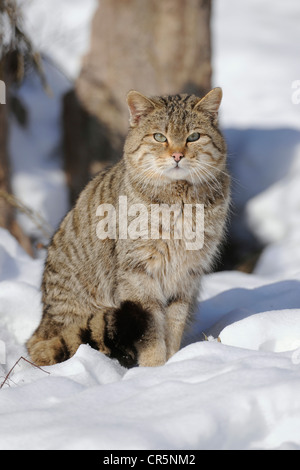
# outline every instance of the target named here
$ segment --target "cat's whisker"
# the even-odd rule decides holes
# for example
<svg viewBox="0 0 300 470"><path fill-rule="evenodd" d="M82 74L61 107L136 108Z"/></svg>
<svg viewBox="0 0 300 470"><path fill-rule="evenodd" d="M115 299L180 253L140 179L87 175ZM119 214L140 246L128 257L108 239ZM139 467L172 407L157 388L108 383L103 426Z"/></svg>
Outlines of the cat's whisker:
<svg viewBox="0 0 300 470"><path fill-rule="evenodd" d="M202 162L199 166L195 167L192 169L196 174L199 178L199 179L203 184L203 182L207 183L208 181L206 180L214 179L214 175L212 175L210 171L203 167Z"/></svg>
<svg viewBox="0 0 300 470"><path fill-rule="evenodd" d="M201 164L201 169L206 172L206 174L210 177L220 185L221 183L218 179L213 173L210 169L215 170L217 169L218 170L226 175L226 173L214 166L209 164L208 162L202 161Z"/></svg>
<svg viewBox="0 0 300 470"><path fill-rule="evenodd" d="M208 182L210 183L210 187L214 190L219 190L221 187L221 185L217 178L210 172L207 170L203 168L202 167L202 171L207 175L207 184Z"/></svg>
<svg viewBox="0 0 300 470"><path fill-rule="evenodd" d="M228 173L223 170L219 168L215 165L213 165L205 161L204 161L202 162L201 163L201 164L213 169L214 170L227 176L228 176Z"/></svg>
<svg viewBox="0 0 300 470"><path fill-rule="evenodd" d="M228 173L226 171L222 170L219 168L215 166L211 165L207 162L201 162L208 166L219 172L227 177L228 175ZM231 174L231 178L232 182L244 188L244 187L237 178L234 178Z"/></svg>
<svg viewBox="0 0 300 470"><path fill-rule="evenodd" d="M222 189L221 184L217 179L210 171L206 169L201 166L200 168L194 168L194 171L198 177L201 182L207 184L207 185L212 191L216 191L216 189L219 193L221 189Z"/></svg>

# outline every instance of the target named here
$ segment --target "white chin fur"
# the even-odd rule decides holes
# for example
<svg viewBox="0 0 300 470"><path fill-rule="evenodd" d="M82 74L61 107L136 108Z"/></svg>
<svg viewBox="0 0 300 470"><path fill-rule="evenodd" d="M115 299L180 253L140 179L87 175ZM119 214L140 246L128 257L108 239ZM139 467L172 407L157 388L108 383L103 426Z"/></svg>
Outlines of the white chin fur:
<svg viewBox="0 0 300 470"><path fill-rule="evenodd" d="M190 175L188 170L184 168L176 167L178 168L174 167L176 168L172 168L165 171L164 174L166 177L172 180L185 180L190 181Z"/></svg>

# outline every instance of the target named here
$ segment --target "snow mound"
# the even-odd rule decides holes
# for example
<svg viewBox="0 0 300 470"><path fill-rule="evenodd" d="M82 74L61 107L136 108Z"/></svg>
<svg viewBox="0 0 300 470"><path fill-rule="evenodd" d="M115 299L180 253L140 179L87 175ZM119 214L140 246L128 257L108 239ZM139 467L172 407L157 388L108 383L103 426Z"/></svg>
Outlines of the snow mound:
<svg viewBox="0 0 300 470"><path fill-rule="evenodd" d="M300 386L300 317L299 278L276 282L253 276L224 272L207 276L204 282L208 296L201 305L190 335L186 339L186 345L162 367L126 369L88 345L81 345L72 358L60 364L40 369L21 359L11 373L0 391L0 413L1 417L0 440L2 449L230 449L300 448L300 400L298 391ZM42 260L33 260L26 255L9 233L2 229L0 233L0 300L1 322L0 343L6 346L6 359L0 367L1 381L21 355L28 358L24 343L38 323L41 313L39 286L43 264ZM203 341L205 328L210 330L209 341ZM213 340L219 334L222 343ZM218 315L210 315L214 310Z"/></svg>

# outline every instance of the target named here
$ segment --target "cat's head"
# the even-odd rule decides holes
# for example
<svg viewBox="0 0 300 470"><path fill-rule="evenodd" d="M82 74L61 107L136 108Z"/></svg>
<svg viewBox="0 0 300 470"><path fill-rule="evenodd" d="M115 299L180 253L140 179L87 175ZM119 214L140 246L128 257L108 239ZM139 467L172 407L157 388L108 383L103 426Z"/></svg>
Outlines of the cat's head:
<svg viewBox="0 0 300 470"><path fill-rule="evenodd" d="M222 88L214 88L203 98L185 94L170 96L153 97L149 98L135 91L129 91L127 99L130 115L130 128L125 145L125 157L132 170L142 178L160 184L164 184L169 181L184 180L192 184L197 184L218 178L220 172L224 169L226 154L226 144L218 128L218 112L222 97Z"/></svg>

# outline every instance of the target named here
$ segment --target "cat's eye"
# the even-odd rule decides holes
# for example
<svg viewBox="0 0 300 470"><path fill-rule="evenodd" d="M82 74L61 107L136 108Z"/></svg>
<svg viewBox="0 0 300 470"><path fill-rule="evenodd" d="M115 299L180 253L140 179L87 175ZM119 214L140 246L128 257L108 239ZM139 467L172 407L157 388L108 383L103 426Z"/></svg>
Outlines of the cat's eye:
<svg viewBox="0 0 300 470"><path fill-rule="evenodd" d="M200 136L200 133L199 132L195 132L193 133L187 137L187 142L194 142L198 140L199 140Z"/></svg>
<svg viewBox="0 0 300 470"><path fill-rule="evenodd" d="M167 139L163 134L159 133L155 133L153 136L155 140L162 143L167 142Z"/></svg>

